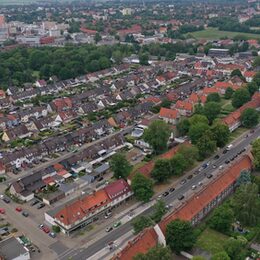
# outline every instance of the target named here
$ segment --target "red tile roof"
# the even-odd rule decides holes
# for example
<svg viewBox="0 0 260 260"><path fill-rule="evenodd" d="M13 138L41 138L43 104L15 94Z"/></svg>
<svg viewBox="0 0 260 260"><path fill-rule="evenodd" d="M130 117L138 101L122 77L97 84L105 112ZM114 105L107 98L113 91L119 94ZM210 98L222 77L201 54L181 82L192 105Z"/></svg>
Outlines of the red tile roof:
<svg viewBox="0 0 260 260"><path fill-rule="evenodd" d="M176 109L185 110L191 112L193 111L193 106L190 102L179 100L178 100L175 106Z"/></svg>
<svg viewBox="0 0 260 260"><path fill-rule="evenodd" d="M174 109L170 109L162 107L160 110L160 114L159 112L160 117L164 118L173 119L177 119L178 117L178 111Z"/></svg>
<svg viewBox="0 0 260 260"><path fill-rule="evenodd" d="M247 71L244 73L244 77L248 77L253 78L256 74L256 72L252 71Z"/></svg>
<svg viewBox="0 0 260 260"><path fill-rule="evenodd" d="M120 179L106 186L104 189L110 199L113 200L117 198L118 197L122 196L122 195L127 193L132 190L131 189L128 183L123 179Z"/></svg>
<svg viewBox="0 0 260 260"><path fill-rule="evenodd" d="M195 216L207 205L236 180L239 176L242 170L247 170L252 168L252 161L250 157L246 155L237 162L230 167L220 176L209 185L205 187L202 191L200 191L195 195L186 201L183 205L170 215L168 216L159 223L159 225L163 233L165 234L166 226L172 221L176 219L180 219L184 220L191 221L194 216Z"/></svg>
<svg viewBox="0 0 260 260"><path fill-rule="evenodd" d="M110 202L110 200L108 197L106 192L102 189L97 191L92 194L79 199L66 206L56 213L54 217L65 225L70 225L75 223L76 221L81 220L86 216L87 216L91 213L96 211L98 208L102 207Z"/></svg>
<svg viewBox="0 0 260 260"><path fill-rule="evenodd" d="M148 250L156 246L158 242L158 236L152 227L148 229L145 229L144 231L131 241L128 242L127 246L111 259L116 260L132 260L135 255L139 253L143 253L144 254L148 252Z"/></svg>
<svg viewBox="0 0 260 260"><path fill-rule="evenodd" d="M213 93L218 93L218 89L214 87L208 88L210 87L205 87L203 90L203 94L207 95Z"/></svg>

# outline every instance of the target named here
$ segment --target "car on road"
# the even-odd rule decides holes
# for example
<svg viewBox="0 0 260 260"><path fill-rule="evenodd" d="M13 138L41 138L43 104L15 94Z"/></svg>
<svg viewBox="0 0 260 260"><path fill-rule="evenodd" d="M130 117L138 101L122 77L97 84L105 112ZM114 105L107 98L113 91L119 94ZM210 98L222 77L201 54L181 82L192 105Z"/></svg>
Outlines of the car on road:
<svg viewBox="0 0 260 260"><path fill-rule="evenodd" d="M216 167L218 166L214 164L212 167L214 169L218 168Z"/></svg>
<svg viewBox="0 0 260 260"><path fill-rule="evenodd" d="M16 207L15 211L16 210L18 212L22 212L22 208L20 207Z"/></svg>
<svg viewBox="0 0 260 260"><path fill-rule="evenodd" d="M106 232L111 232L113 229L113 227L107 227L106 230Z"/></svg>
<svg viewBox="0 0 260 260"><path fill-rule="evenodd" d="M50 232L49 235L50 237L55 238L56 237L56 233L52 232Z"/></svg>
<svg viewBox="0 0 260 260"><path fill-rule="evenodd" d="M223 150L223 154L225 154L229 151L226 149L225 149Z"/></svg>
<svg viewBox="0 0 260 260"><path fill-rule="evenodd" d="M207 174L207 178L209 179L213 177L213 175L211 174Z"/></svg>
<svg viewBox="0 0 260 260"><path fill-rule="evenodd" d="M181 180L180 184L182 184L182 185L186 183L187 181L188 180L185 179Z"/></svg>
<svg viewBox="0 0 260 260"><path fill-rule="evenodd" d="M174 186L173 188L172 186L169 190L169 192L174 192L175 190Z"/></svg>
<svg viewBox="0 0 260 260"><path fill-rule="evenodd" d="M11 202L9 198L5 197L4 196L3 201L8 204Z"/></svg>
<svg viewBox="0 0 260 260"><path fill-rule="evenodd" d="M101 177L96 180L99 182L103 180L105 179L102 177Z"/></svg>
<svg viewBox="0 0 260 260"><path fill-rule="evenodd" d="M23 211L22 214L24 217L28 217L29 215L29 213L25 211Z"/></svg>
<svg viewBox="0 0 260 260"><path fill-rule="evenodd" d="M193 178L193 175L190 175L186 178L189 180Z"/></svg>
<svg viewBox="0 0 260 260"><path fill-rule="evenodd" d="M119 221L115 223L114 223L113 227L116 228L120 226L121 224L121 222Z"/></svg>
<svg viewBox="0 0 260 260"><path fill-rule="evenodd" d="M183 200L184 199L184 195L179 195L178 198L178 200Z"/></svg>
<svg viewBox="0 0 260 260"><path fill-rule="evenodd" d="M202 166L203 169L206 169L208 166L207 162L206 164L205 162Z"/></svg>
<svg viewBox="0 0 260 260"><path fill-rule="evenodd" d="M112 215L112 213L113 212L109 211L105 213L105 219L107 219L111 217Z"/></svg>
<svg viewBox="0 0 260 260"><path fill-rule="evenodd" d="M215 155L213 159L217 160L218 159L221 157L218 155L216 155L216 157Z"/></svg>
<svg viewBox="0 0 260 260"><path fill-rule="evenodd" d="M230 163L230 160L226 160L225 163L228 164Z"/></svg>
<svg viewBox="0 0 260 260"><path fill-rule="evenodd" d="M199 182L198 185L198 186L202 186L203 184L203 182Z"/></svg>
<svg viewBox="0 0 260 260"><path fill-rule="evenodd" d="M191 189L194 190L198 187L196 185L192 185Z"/></svg>
<svg viewBox="0 0 260 260"><path fill-rule="evenodd" d="M226 148L228 151L232 149L231 148L233 147L233 144L229 144Z"/></svg>
<svg viewBox="0 0 260 260"><path fill-rule="evenodd" d="M221 164L219 167L220 170L224 168L223 164L222 166Z"/></svg>
<svg viewBox="0 0 260 260"><path fill-rule="evenodd" d="M30 206L33 206L39 203L41 201L37 200L35 200L31 202Z"/></svg>
<svg viewBox="0 0 260 260"><path fill-rule="evenodd" d="M0 208L0 214L5 214L5 209L4 208Z"/></svg>
<svg viewBox="0 0 260 260"><path fill-rule="evenodd" d="M199 169L195 171L194 174L194 175L198 175L200 173Z"/></svg>
<svg viewBox="0 0 260 260"><path fill-rule="evenodd" d="M44 203L40 203L37 207L37 209L40 209L46 206L45 205Z"/></svg>
<svg viewBox="0 0 260 260"><path fill-rule="evenodd" d="M162 194L164 197L165 197L169 195L169 192L167 191Z"/></svg>

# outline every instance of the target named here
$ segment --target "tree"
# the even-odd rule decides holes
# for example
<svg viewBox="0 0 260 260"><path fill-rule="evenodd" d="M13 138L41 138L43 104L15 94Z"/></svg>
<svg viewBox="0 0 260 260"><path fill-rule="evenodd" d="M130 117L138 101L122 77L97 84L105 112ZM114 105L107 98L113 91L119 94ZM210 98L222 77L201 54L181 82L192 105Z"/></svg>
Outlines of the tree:
<svg viewBox="0 0 260 260"><path fill-rule="evenodd" d="M151 174L152 178L158 182L159 183L166 181L170 176L171 170L171 165L169 160L165 159L158 159L157 161L156 159L155 165L153 169Z"/></svg>
<svg viewBox="0 0 260 260"><path fill-rule="evenodd" d="M119 50L117 50L112 53L112 57L114 60L116 64L120 64L122 62L123 56L122 52Z"/></svg>
<svg viewBox="0 0 260 260"><path fill-rule="evenodd" d="M234 214L232 210L229 206L225 205L222 205L214 209L213 213L208 222L210 227L218 231L224 233L228 233L230 230L232 222L233 224L234 218Z"/></svg>
<svg viewBox="0 0 260 260"><path fill-rule="evenodd" d="M155 205L153 207L154 211L151 217L154 222L159 223L166 212L165 204L164 201L160 200L158 201L157 201Z"/></svg>
<svg viewBox="0 0 260 260"><path fill-rule="evenodd" d="M220 252L219 252L213 255L211 259L212 260L231 260L227 253L224 251Z"/></svg>
<svg viewBox="0 0 260 260"><path fill-rule="evenodd" d="M207 260L202 256L195 256L191 258L193 259L191 260Z"/></svg>
<svg viewBox="0 0 260 260"><path fill-rule="evenodd" d="M216 123L211 127L211 131L213 134L215 142L216 140L216 145L219 147L224 147L227 143L229 139L230 135L230 132L228 126L221 123Z"/></svg>
<svg viewBox="0 0 260 260"><path fill-rule="evenodd" d="M180 145L179 150L178 148L178 153L182 155L183 155L183 156L186 160L188 165L191 166L195 163L194 162L198 159L198 150L196 146L190 145L192 146L188 145Z"/></svg>
<svg viewBox="0 0 260 260"><path fill-rule="evenodd" d="M132 169L132 167L127 160L124 155L120 153L115 153L117 154L113 155L110 161L110 166L114 174L113 176L117 179L123 178L126 179L130 173Z"/></svg>
<svg viewBox="0 0 260 260"><path fill-rule="evenodd" d="M204 106L200 103L199 103L195 105L194 108L194 115L198 114L199 115L203 115L204 113Z"/></svg>
<svg viewBox="0 0 260 260"><path fill-rule="evenodd" d="M139 63L142 65L149 65L149 57L147 53L140 53L139 56Z"/></svg>
<svg viewBox="0 0 260 260"><path fill-rule="evenodd" d="M135 217L131 223L133 227L135 235L136 234L137 234L146 228L153 225L153 222L151 218L147 216L137 216L136 219Z"/></svg>
<svg viewBox="0 0 260 260"><path fill-rule="evenodd" d="M206 131L203 135L204 136L200 137L196 144L197 147L199 151L200 160L201 159L205 158L210 155L215 151L217 146L216 147L216 142L214 139L213 135L210 131Z"/></svg>
<svg viewBox="0 0 260 260"><path fill-rule="evenodd" d="M258 124L259 120L259 115L257 111L253 108L248 108L244 110L241 115L241 122L244 127L249 128L255 127Z"/></svg>
<svg viewBox="0 0 260 260"><path fill-rule="evenodd" d="M186 118L182 119L178 122L178 123L176 127L177 127L178 132L180 136L184 136L187 135L187 134L189 130L190 125L190 121Z"/></svg>
<svg viewBox="0 0 260 260"><path fill-rule="evenodd" d="M235 193L232 200L232 204L234 212L236 217L242 224L243 225L249 226L253 226L259 223L260 217L260 202L258 196L258 187L255 183L251 184L250 183L248 184L244 184L239 187Z"/></svg>
<svg viewBox="0 0 260 260"><path fill-rule="evenodd" d="M256 67L260 66L260 56L257 56L254 61L253 64L254 67Z"/></svg>
<svg viewBox="0 0 260 260"><path fill-rule="evenodd" d="M234 92L234 90L230 87L228 87L225 92L225 96L224 94L225 99L230 99L232 96Z"/></svg>
<svg viewBox="0 0 260 260"><path fill-rule="evenodd" d="M208 95L207 98L206 102L218 102L218 104L221 100L220 95L217 93L212 93Z"/></svg>
<svg viewBox="0 0 260 260"><path fill-rule="evenodd" d="M97 32L94 37L95 43L97 43L102 40L102 39L101 35Z"/></svg>
<svg viewBox="0 0 260 260"><path fill-rule="evenodd" d="M190 250L193 246L195 244L196 240L193 229L190 222L178 219L169 223L166 228L166 240L167 246L168 244L171 249L171 250L178 254L182 251Z"/></svg>
<svg viewBox="0 0 260 260"><path fill-rule="evenodd" d="M207 117L204 115L196 114L189 118L190 125L193 125L201 123L208 125L209 122L208 121ZM203 112L204 114L204 109Z"/></svg>
<svg viewBox="0 0 260 260"><path fill-rule="evenodd" d="M259 88L256 82L253 81L247 84L247 88L250 94L250 96L254 96L253 95Z"/></svg>
<svg viewBox="0 0 260 260"><path fill-rule="evenodd" d="M238 256L239 256L241 252L243 247L243 243L239 240L232 237L225 242L224 247L224 248L226 252L230 258L236 260Z"/></svg>
<svg viewBox="0 0 260 260"><path fill-rule="evenodd" d="M131 186L134 193L137 199L144 202L148 202L153 195L154 194L153 189L153 181L151 180L139 173L138 173L133 177Z"/></svg>
<svg viewBox="0 0 260 260"><path fill-rule="evenodd" d="M241 78L243 78L243 76L240 70L238 69L236 69L231 72L231 77L237 76Z"/></svg>
<svg viewBox="0 0 260 260"><path fill-rule="evenodd" d="M179 176L186 170L189 165L187 160L186 159L181 153L178 153L174 155L172 159L170 159L171 167L171 175L178 176Z"/></svg>
<svg viewBox="0 0 260 260"><path fill-rule="evenodd" d="M252 145L252 152L254 160L253 163L254 161L254 166L258 171L260 168L260 140L259 138L255 140Z"/></svg>
<svg viewBox="0 0 260 260"><path fill-rule="evenodd" d="M135 258L132 259L137 260L171 260L172 258L172 254L169 248L170 247L164 247L161 245L157 245L156 247L150 248L148 252L146 254L142 254L140 253L133 257Z"/></svg>
<svg viewBox="0 0 260 260"><path fill-rule="evenodd" d="M211 101L213 102L207 102L204 107L204 114L208 119L210 124L212 123L214 119L218 116L221 110L221 105L219 103L215 102Z"/></svg>
<svg viewBox="0 0 260 260"><path fill-rule="evenodd" d="M236 182L236 186L239 186L245 184L251 183L251 175L249 171L245 170L243 170L240 174L240 175Z"/></svg>
<svg viewBox="0 0 260 260"><path fill-rule="evenodd" d="M243 88L236 90L232 96L232 103L233 107L238 108L240 107L247 102L250 101L250 95L247 89Z"/></svg>
<svg viewBox="0 0 260 260"><path fill-rule="evenodd" d="M151 123L151 125L145 130L144 135L144 140L149 143L154 150L155 153L157 154L161 153L167 149L167 143L169 139L171 133L170 128L164 121L158 120L156 120Z"/></svg>
<svg viewBox="0 0 260 260"><path fill-rule="evenodd" d="M60 227L56 225L52 225L52 228L53 232L58 233L60 232Z"/></svg>
<svg viewBox="0 0 260 260"><path fill-rule="evenodd" d="M200 138L204 135L205 132L209 130L209 126L207 124L203 123L196 123L198 124L191 125L190 130L189 128L189 132L188 134L193 144L196 144Z"/></svg>

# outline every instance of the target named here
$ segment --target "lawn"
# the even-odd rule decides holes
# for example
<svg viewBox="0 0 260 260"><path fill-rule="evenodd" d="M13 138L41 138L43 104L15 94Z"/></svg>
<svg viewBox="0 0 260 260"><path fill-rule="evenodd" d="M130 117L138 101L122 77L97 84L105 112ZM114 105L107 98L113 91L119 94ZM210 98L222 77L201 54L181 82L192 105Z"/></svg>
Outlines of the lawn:
<svg viewBox="0 0 260 260"><path fill-rule="evenodd" d="M235 131L231 133L230 138L230 142L231 142L247 131L248 131L248 129L243 127L239 127L239 128L235 130Z"/></svg>
<svg viewBox="0 0 260 260"><path fill-rule="evenodd" d="M189 33L188 34L192 35L194 38L201 39L211 40L223 38L227 37L228 38L233 38L236 36L244 36L248 38L249 39L255 39L259 40L260 38L260 34L255 34L238 32L220 31L218 29L209 27L205 30Z"/></svg>
<svg viewBox="0 0 260 260"><path fill-rule="evenodd" d="M200 236L199 236L195 246L212 254L219 253L217 252L223 251L223 247L225 242L228 238L228 236L222 234L209 228L208 228L204 230Z"/></svg>

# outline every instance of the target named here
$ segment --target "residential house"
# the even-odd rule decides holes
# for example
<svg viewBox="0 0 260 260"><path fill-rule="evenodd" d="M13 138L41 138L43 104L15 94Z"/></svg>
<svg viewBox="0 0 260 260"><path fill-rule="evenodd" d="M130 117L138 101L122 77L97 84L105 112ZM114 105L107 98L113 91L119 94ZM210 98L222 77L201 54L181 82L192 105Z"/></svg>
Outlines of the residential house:
<svg viewBox="0 0 260 260"><path fill-rule="evenodd" d="M40 88L44 87L48 86L47 85L46 81L42 79L43 80L38 80L35 82L35 86Z"/></svg>
<svg viewBox="0 0 260 260"><path fill-rule="evenodd" d="M247 82L252 82L253 79L256 74L256 72L252 71L245 71L243 75L245 78Z"/></svg>
<svg viewBox="0 0 260 260"><path fill-rule="evenodd" d="M31 136L32 134L32 132L28 130L28 128L24 125L20 125L13 128L5 130L2 137L2 139L3 141L8 142L13 141L17 139L23 139Z"/></svg>
<svg viewBox="0 0 260 260"><path fill-rule="evenodd" d="M178 111L181 116L191 116L193 112L193 107L192 103L186 101L178 100L176 103L174 108Z"/></svg>
<svg viewBox="0 0 260 260"><path fill-rule="evenodd" d="M159 117L163 119L166 123L170 123L171 124L176 125L179 118L179 112L175 109L170 109L162 107L160 110L159 115Z"/></svg>

